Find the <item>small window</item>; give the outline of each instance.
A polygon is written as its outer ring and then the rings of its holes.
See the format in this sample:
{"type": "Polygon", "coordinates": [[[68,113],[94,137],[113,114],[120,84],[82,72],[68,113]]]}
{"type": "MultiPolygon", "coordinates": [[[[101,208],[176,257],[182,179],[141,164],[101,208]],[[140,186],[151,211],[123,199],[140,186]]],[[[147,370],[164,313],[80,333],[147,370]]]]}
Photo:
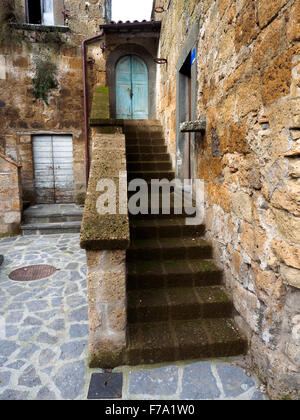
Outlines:
{"type": "Polygon", "coordinates": [[[27,0],[27,19],[28,23],[33,24],[40,24],[44,25],[51,26],[55,24],[54,19],[54,0],[27,0]]]}

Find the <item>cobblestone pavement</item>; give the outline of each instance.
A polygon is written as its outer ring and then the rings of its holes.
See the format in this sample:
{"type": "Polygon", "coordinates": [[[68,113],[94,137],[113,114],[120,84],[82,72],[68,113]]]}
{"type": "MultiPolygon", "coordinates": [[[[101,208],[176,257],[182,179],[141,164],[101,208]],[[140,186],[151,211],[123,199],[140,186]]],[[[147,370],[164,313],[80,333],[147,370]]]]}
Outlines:
{"type": "MultiPolygon", "coordinates": [[[[86,276],[85,253],[79,246],[79,234],[33,236],[10,238],[0,240],[0,253],[6,258],[0,269],[0,400],[71,399],[86,399],[91,373],[98,371],[87,369],[88,317],[86,295],[86,276]],[[49,264],[59,269],[50,278],[29,282],[15,282],[8,278],[9,273],[18,268],[38,264],[49,264]]],[[[243,370],[231,364],[232,360],[220,361],[211,362],[178,363],[173,365],[148,368],[142,367],[131,368],[123,367],[115,370],[123,373],[123,399],[263,399],[264,397],[258,390],[258,382],[252,377],[248,377],[243,370]]]]}

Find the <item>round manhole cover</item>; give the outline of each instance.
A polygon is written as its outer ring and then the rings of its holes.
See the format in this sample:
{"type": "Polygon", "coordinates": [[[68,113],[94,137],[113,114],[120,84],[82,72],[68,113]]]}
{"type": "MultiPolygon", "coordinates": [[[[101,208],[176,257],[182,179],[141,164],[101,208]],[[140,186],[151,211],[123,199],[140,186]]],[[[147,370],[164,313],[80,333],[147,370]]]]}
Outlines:
{"type": "Polygon", "coordinates": [[[10,279],[16,281],[30,281],[39,280],[48,277],[58,270],[54,267],[49,265],[34,265],[32,266],[24,267],[16,270],[10,273],[9,276],[10,279]]]}

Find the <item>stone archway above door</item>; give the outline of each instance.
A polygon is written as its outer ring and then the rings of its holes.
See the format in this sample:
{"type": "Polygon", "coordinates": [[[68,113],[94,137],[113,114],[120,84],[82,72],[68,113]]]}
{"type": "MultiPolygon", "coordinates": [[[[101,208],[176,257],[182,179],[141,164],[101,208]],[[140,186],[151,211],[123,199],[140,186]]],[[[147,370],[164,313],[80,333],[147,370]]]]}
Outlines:
{"type": "Polygon", "coordinates": [[[155,92],[156,86],[156,66],[154,62],[151,54],[143,47],[139,45],[135,44],[122,44],[109,54],[106,64],[107,84],[109,88],[110,96],[110,112],[111,118],[116,118],[116,68],[117,64],[122,57],[129,56],[131,55],[136,56],[144,61],[148,69],[148,80],[149,84],[148,89],[148,103],[149,119],[156,119],[156,96],[155,92]]]}

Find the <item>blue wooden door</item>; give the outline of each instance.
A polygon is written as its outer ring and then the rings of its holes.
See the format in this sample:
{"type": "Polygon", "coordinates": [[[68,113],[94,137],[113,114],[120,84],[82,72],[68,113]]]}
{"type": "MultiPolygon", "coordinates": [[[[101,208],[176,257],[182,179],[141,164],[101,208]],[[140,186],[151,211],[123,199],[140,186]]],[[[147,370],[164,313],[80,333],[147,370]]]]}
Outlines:
{"type": "Polygon", "coordinates": [[[143,60],[136,56],[126,56],[119,60],[116,69],[116,117],[120,119],[148,119],[149,116],[148,111],[148,72],[147,67],[143,60]]]}

